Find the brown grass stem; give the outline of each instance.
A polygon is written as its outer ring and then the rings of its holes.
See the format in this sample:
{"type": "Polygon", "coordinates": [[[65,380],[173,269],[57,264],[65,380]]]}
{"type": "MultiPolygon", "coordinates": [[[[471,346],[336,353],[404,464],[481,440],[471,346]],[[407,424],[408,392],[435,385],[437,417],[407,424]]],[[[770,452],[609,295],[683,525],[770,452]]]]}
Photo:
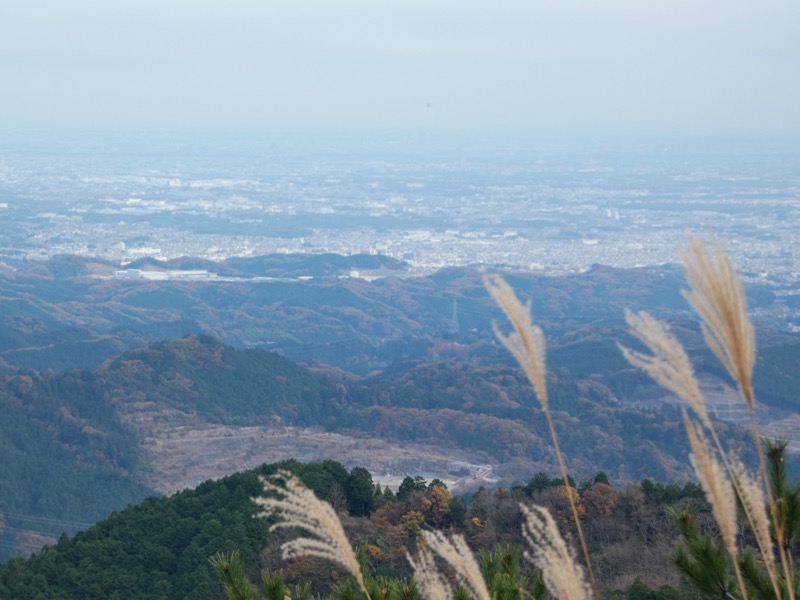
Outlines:
{"type": "Polygon", "coordinates": [[[747,474],[738,470],[730,462],[719,438],[701,392],[689,357],[682,345],[672,333],[667,325],[644,312],[634,313],[626,310],[626,319],[634,335],[650,350],[651,354],[646,354],[618,344],[624,356],[630,363],[646,372],[652,379],[677,396],[690,406],[710,433],[736,493],[740,499],[747,519],[753,528],[759,550],[765,559],[765,565],[777,599],[782,597],[774,562],[772,558],[772,541],[768,529],[764,535],[763,528],[759,526],[759,509],[763,511],[764,507],[758,507],[752,500],[753,490],[745,486],[739,477],[747,474]]]}
{"type": "MultiPolygon", "coordinates": [[[[784,534],[775,499],[772,494],[763,446],[755,414],[755,397],[752,382],[756,346],[754,329],[748,315],[746,297],[739,277],[730,260],[719,242],[713,241],[714,253],[709,252],[706,241],[701,238],[693,238],[687,251],[682,256],[691,289],[683,294],[703,320],[702,326],[706,342],[722,363],[736,382],[748,408],[752,433],[759,460],[759,466],[777,542],[777,548],[786,580],[792,582],[791,570],[784,546],[784,534]]],[[[795,598],[793,585],[787,585],[790,600],[795,598]]]]}
{"type": "Polygon", "coordinates": [[[522,368],[533,387],[541,403],[551,437],[556,458],[561,472],[579,539],[594,596],[598,600],[600,595],[593,571],[589,552],[575,500],[569,492],[570,484],[565,462],[558,441],[558,437],[553,423],[547,395],[544,336],[541,328],[533,323],[531,311],[531,303],[522,304],[509,284],[500,275],[484,275],[484,284],[488,292],[506,315],[514,330],[509,334],[504,334],[493,321],[493,328],[497,337],[515,358],[522,368]]]}
{"type": "Polygon", "coordinates": [[[743,600],[747,600],[747,591],[738,562],[736,511],[736,498],[731,481],[726,474],[724,467],[719,463],[711,450],[703,433],[702,426],[693,422],[688,416],[684,407],[680,407],[692,450],[689,457],[706,497],[712,508],[713,515],[719,526],[726,549],[731,558],[737,580],[743,600]]]}

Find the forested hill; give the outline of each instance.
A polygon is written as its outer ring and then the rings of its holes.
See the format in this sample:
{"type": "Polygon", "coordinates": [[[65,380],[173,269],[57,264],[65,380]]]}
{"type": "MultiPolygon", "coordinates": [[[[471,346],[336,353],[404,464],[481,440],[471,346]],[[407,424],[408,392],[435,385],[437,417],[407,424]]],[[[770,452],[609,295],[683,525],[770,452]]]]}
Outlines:
{"type": "Polygon", "coordinates": [[[236,350],[207,336],[188,336],[181,339],[156,343],[147,347],[129,351],[117,358],[103,364],[96,372],[96,376],[115,404],[123,408],[143,397],[151,403],[195,413],[214,422],[248,424],[334,425],[337,414],[344,409],[344,388],[332,379],[323,377],[275,353],[258,350],[236,350]]]}
{"type": "MultiPolygon", "coordinates": [[[[254,573],[263,562],[261,551],[271,537],[284,540],[282,535],[270,536],[267,520],[254,518],[258,511],[252,499],[263,492],[257,476],[273,474],[280,469],[295,472],[320,497],[355,517],[368,517],[376,509],[375,488],[370,474],[361,466],[349,470],[336,461],[306,464],[291,460],[263,466],[258,469],[235,474],[165,498],[152,498],[119,511],[72,537],[64,535],[52,546],[26,560],[14,559],[0,566],[0,598],[100,600],[110,598],[143,599],[221,599],[221,587],[209,564],[209,558],[216,553],[239,549],[254,573]]],[[[399,545],[395,550],[401,556],[403,550],[399,545]]]]}
{"type": "Polygon", "coordinates": [[[207,561],[216,552],[239,548],[250,564],[256,564],[260,549],[267,541],[267,523],[253,518],[257,508],[250,500],[261,491],[255,471],[204,484],[195,490],[186,491],[166,499],[151,498],[134,507],[125,508],[71,538],[64,534],[54,546],[26,560],[16,559],[0,566],[0,598],[19,598],[48,600],[125,598],[130,599],[221,599],[221,589],[207,561]]]}
{"type": "Polygon", "coordinates": [[[86,372],[71,372],[42,375],[32,371],[23,371],[13,376],[0,378],[0,522],[0,559],[38,549],[47,539],[58,535],[64,530],[73,532],[106,516],[112,508],[125,506],[155,493],[141,482],[138,472],[141,466],[138,441],[129,428],[122,424],[113,406],[104,400],[105,392],[104,382],[94,374],[86,372]]]}
{"type": "Polygon", "coordinates": [[[130,422],[145,410],[163,411],[174,409],[197,414],[211,422],[263,424],[323,425],[335,414],[337,387],[307,370],[275,354],[261,351],[236,351],[208,338],[189,337],[128,352],[95,371],[36,372],[28,369],[0,379],[0,524],[0,559],[39,548],[44,541],[65,531],[74,531],[106,516],[114,508],[120,508],[156,493],[143,484],[151,467],[140,446],[142,439],[130,422]]]}
{"type": "Polygon", "coordinates": [[[649,479],[621,490],[608,485],[603,472],[581,481],[568,492],[560,479],[541,472],[513,490],[479,491],[465,499],[452,495],[439,481],[408,476],[395,494],[374,484],[368,472],[360,466],[349,470],[335,461],[308,464],[288,461],[229,476],[167,498],[154,498],[113,513],[108,518],[71,537],[64,535],[52,546],[26,560],[16,559],[0,565],[0,597],[36,600],[105,600],[112,597],[130,600],[219,600],[225,596],[208,560],[217,553],[239,550],[251,581],[259,581],[259,571],[283,569],[288,584],[308,583],[311,593],[328,593],[332,584],[347,577],[340,568],[326,561],[301,559],[284,564],[278,546],[296,532],[268,532],[268,522],[258,517],[252,498],[263,492],[256,475],[274,473],[277,469],[292,470],[321,498],[331,503],[340,514],[351,543],[364,547],[372,575],[409,576],[406,551],[415,547],[419,529],[441,529],[463,533],[474,550],[491,550],[502,544],[521,544],[519,502],[547,505],[563,532],[572,529],[565,493],[571,493],[578,503],[594,564],[605,566],[597,571],[599,585],[604,591],[623,590],[622,598],[638,598],[650,588],[678,584],[679,578],[666,557],[673,550],[678,534],[668,508],[692,508],[699,522],[708,522],[711,516],[698,484],[655,484],[649,479]]]}
{"type": "MultiPolygon", "coordinates": [[[[178,427],[190,430],[193,452],[180,461],[206,460],[205,437],[213,424],[225,424],[232,456],[246,456],[254,436],[288,427],[311,427],[360,439],[370,437],[403,444],[427,444],[430,448],[456,449],[492,466],[499,483],[507,485],[538,470],[550,470],[555,464],[538,403],[520,371],[511,364],[481,365],[455,361],[412,363],[394,373],[356,380],[331,370],[312,370],[278,355],[258,350],[237,350],[206,336],[189,336],[126,352],[93,371],[36,372],[28,370],[0,378],[0,400],[4,417],[0,424],[0,488],[5,527],[0,532],[0,557],[34,548],[45,537],[76,529],[153,492],[141,483],[153,479],[151,464],[171,449],[166,443],[178,427]],[[238,447],[238,428],[248,431],[238,447]]],[[[579,475],[605,470],[616,483],[640,479],[681,480],[689,479],[688,448],[676,408],[666,404],[644,409],[620,398],[619,389],[637,390],[644,397],[661,393],[640,374],[620,364],[616,352],[601,360],[590,343],[584,361],[575,346],[569,355],[593,376],[572,376],[566,369],[556,368],[549,383],[555,422],[571,468],[579,475]]],[[[235,460],[221,455],[216,460],[226,473],[236,469],[235,460]]],[[[397,456],[373,456],[375,468],[396,463],[397,456]]],[[[775,365],[789,377],[785,362],[776,361],[775,365]]],[[[745,446],[732,435],[731,446],[745,446]]],[[[724,437],[730,427],[719,425],[724,437]]]]}
{"type": "MultiPolygon", "coordinates": [[[[531,389],[521,372],[512,365],[470,365],[459,362],[424,363],[399,373],[353,381],[315,372],[277,355],[257,350],[236,350],[207,337],[191,336],[128,352],[107,363],[92,375],[95,389],[123,415],[130,422],[140,411],[169,408],[193,414],[207,421],[234,425],[291,426],[318,426],[328,431],[470,449],[486,453],[494,463],[526,463],[532,468],[554,464],[543,419],[531,389]]],[[[660,480],[688,478],[690,471],[685,458],[689,452],[676,409],[667,405],[645,411],[619,399],[608,385],[563,374],[551,377],[551,400],[557,425],[564,431],[562,444],[579,472],[606,470],[615,481],[653,477],[660,480]]],[[[626,372],[646,390],[645,377],[626,367],[626,372]]]]}

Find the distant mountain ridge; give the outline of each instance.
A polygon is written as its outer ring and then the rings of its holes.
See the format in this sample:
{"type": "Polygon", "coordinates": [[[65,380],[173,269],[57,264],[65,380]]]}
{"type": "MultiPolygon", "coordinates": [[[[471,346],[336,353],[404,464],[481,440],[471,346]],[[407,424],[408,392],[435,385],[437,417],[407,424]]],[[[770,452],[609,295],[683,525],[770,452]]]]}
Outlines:
{"type": "MultiPolygon", "coordinates": [[[[188,258],[165,262],[143,259],[126,267],[162,270],[203,270],[235,278],[210,281],[161,281],[114,279],[118,267],[106,261],[61,255],[46,262],[21,265],[15,270],[0,270],[0,370],[28,367],[40,370],[77,368],[92,369],[121,352],[160,340],[204,333],[235,347],[262,347],[280,352],[294,360],[325,363],[362,376],[388,369],[397,362],[439,354],[444,342],[470,348],[470,357],[497,356],[490,322],[501,315],[483,289],[480,271],[448,268],[428,277],[407,277],[400,262],[382,256],[272,255],[264,257],[235,258],[219,263],[188,258]],[[372,281],[348,277],[351,273],[391,275],[372,281]]],[[[551,347],[577,340],[588,330],[622,326],[624,309],[648,309],[664,319],[692,319],[679,291],[683,285],[678,268],[623,270],[597,266],[586,273],[559,277],[513,273],[506,275],[522,296],[532,298],[537,319],[546,329],[551,347]]],[[[785,301],[766,286],[749,286],[751,306],[761,315],[761,323],[768,326],[785,301]]]]}

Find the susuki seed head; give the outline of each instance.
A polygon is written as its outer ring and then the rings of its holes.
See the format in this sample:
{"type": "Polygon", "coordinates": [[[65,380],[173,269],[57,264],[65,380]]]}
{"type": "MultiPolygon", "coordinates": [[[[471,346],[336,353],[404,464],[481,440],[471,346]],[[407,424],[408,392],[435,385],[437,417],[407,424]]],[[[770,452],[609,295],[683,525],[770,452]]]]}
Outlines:
{"type": "Polygon", "coordinates": [[[740,280],[728,257],[719,243],[714,243],[714,253],[709,253],[705,240],[696,238],[691,241],[689,250],[683,254],[682,258],[687,270],[687,279],[691,288],[683,294],[703,319],[703,330],[706,342],[739,385],[743,395],[751,408],[754,401],[752,386],[752,374],[755,361],[755,334],[747,313],[747,302],[740,280]]]}
{"type": "Polygon", "coordinates": [[[265,494],[252,500],[264,510],[256,516],[263,517],[276,516],[279,520],[270,528],[272,530],[283,527],[296,527],[304,530],[313,537],[299,537],[282,545],[282,550],[285,561],[300,556],[312,556],[335,562],[346,568],[357,580],[362,590],[368,595],[359,564],[339,519],[331,505],[321,500],[294,475],[285,471],[280,471],[271,478],[260,477],[265,494]]]}
{"type": "Polygon", "coordinates": [[[407,553],[407,558],[414,572],[414,578],[421,596],[426,600],[452,600],[452,589],[448,583],[436,567],[434,556],[428,547],[422,546],[415,557],[407,553]]]}
{"type": "Polygon", "coordinates": [[[488,292],[505,313],[513,327],[513,331],[507,335],[501,332],[497,324],[493,321],[493,328],[496,336],[511,353],[524,370],[543,406],[547,409],[548,403],[546,380],[545,353],[545,341],[543,331],[532,322],[530,301],[524,306],[519,300],[510,285],[500,275],[484,275],[484,284],[488,292]]]}
{"type": "MultiPolygon", "coordinates": [[[[437,554],[451,566],[455,575],[460,583],[464,585],[473,595],[477,600],[490,600],[491,598],[482,575],[481,570],[474,556],[461,535],[456,534],[449,536],[437,530],[432,531],[423,531],[422,535],[426,545],[433,552],[437,554]]],[[[428,562],[432,565],[432,559],[428,562]]]]}
{"type": "Polygon", "coordinates": [[[702,427],[691,420],[682,407],[683,417],[692,449],[689,457],[708,501],[711,505],[714,516],[720,528],[723,540],[730,555],[735,559],[737,555],[736,537],[737,533],[736,514],[736,496],[732,485],[725,472],[724,468],[715,457],[702,431],[702,427]]]}
{"type": "Polygon", "coordinates": [[[626,310],[626,320],[632,332],[650,351],[650,355],[618,345],[630,364],[643,370],[658,383],[689,404],[707,426],[711,427],[710,418],[696,379],[691,362],[684,348],[671,332],[668,326],[645,312],[636,313],[626,310]]]}
{"type": "Polygon", "coordinates": [[[583,570],[577,563],[561,535],[555,522],[547,509],[543,507],[519,504],[524,518],[522,528],[523,537],[527,545],[525,556],[540,569],[548,590],[557,600],[586,600],[589,596],[589,590],[585,582],[583,570]]]}

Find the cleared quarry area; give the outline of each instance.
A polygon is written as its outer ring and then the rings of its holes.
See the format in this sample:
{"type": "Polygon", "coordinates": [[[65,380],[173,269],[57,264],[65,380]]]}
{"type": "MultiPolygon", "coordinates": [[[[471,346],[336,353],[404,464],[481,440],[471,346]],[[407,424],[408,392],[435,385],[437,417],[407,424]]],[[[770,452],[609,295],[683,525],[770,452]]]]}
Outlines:
{"type": "Polygon", "coordinates": [[[149,402],[140,402],[128,406],[123,417],[139,433],[142,450],[148,463],[145,482],[158,491],[168,495],[187,488],[192,488],[209,479],[217,479],[236,472],[291,458],[306,461],[338,460],[347,467],[362,466],[368,469],[376,482],[396,489],[404,477],[420,475],[427,479],[440,478],[453,492],[464,492],[495,483],[488,457],[475,452],[407,443],[400,444],[369,437],[357,437],[327,432],[314,428],[237,426],[209,423],[197,416],[149,402]]]}

